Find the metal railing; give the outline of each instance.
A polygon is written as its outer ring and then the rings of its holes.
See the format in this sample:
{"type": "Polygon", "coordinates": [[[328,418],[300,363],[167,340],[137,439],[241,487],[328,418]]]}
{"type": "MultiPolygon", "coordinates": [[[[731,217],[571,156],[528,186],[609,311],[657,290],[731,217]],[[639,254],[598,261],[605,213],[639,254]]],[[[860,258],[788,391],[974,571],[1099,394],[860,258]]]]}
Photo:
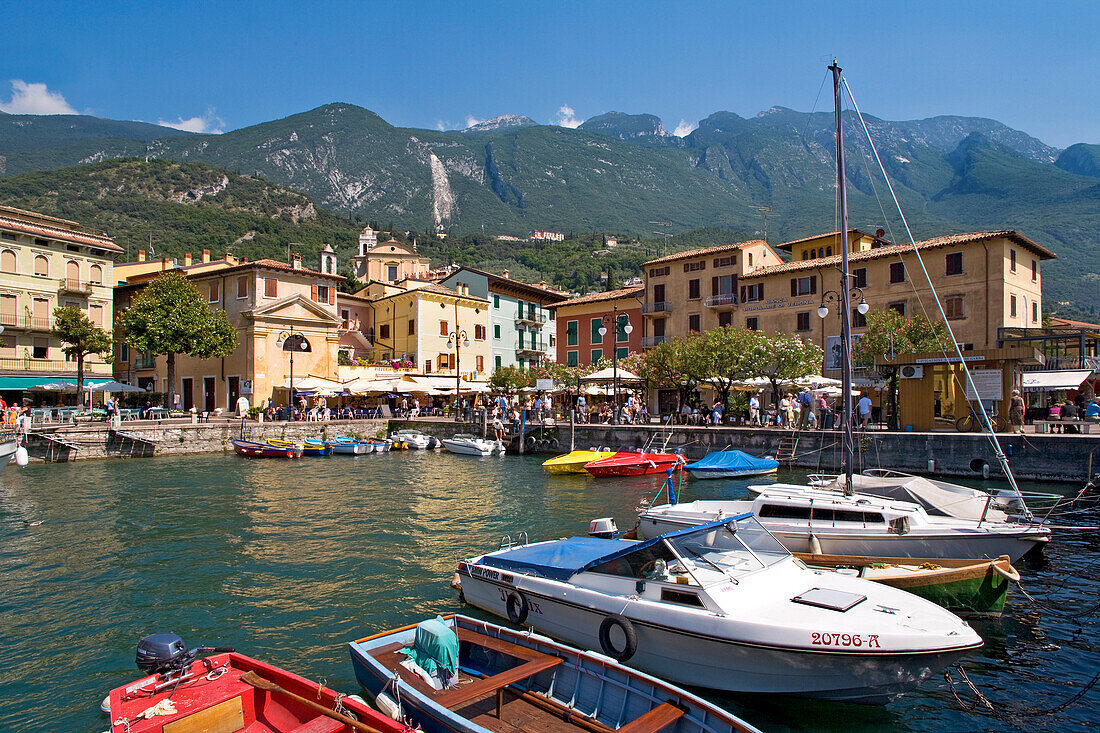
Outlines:
{"type": "Polygon", "coordinates": [[[517,355],[522,356],[535,354],[539,355],[543,355],[545,351],[545,345],[541,344],[532,344],[530,345],[522,346],[515,349],[517,355]]]}
{"type": "Polygon", "coordinates": [[[88,294],[92,293],[92,282],[84,281],[74,278],[64,278],[59,281],[59,290],[63,292],[73,293],[88,294]]]}
{"type": "Polygon", "coordinates": [[[640,311],[644,314],[671,313],[673,309],[671,304],[666,301],[660,302],[648,302],[643,304],[640,311]]]}
{"type": "Polygon", "coordinates": [[[642,348],[651,348],[670,340],[669,336],[662,335],[658,336],[647,336],[642,338],[641,343],[642,348]]]}
{"type": "Polygon", "coordinates": [[[31,330],[48,331],[52,329],[52,325],[50,317],[38,317],[29,315],[10,313],[2,313],[0,316],[0,324],[7,328],[19,328],[31,330]]]}
{"type": "Polygon", "coordinates": [[[544,325],[547,319],[545,315],[541,314],[519,311],[515,317],[515,321],[518,323],[526,323],[539,326],[544,325]]]}
{"type": "Polygon", "coordinates": [[[705,303],[706,307],[715,307],[731,305],[737,305],[738,301],[738,298],[736,294],[721,294],[719,295],[713,295],[706,298],[705,303]]]}
{"type": "MultiPolygon", "coordinates": [[[[5,357],[0,359],[0,370],[16,370],[32,372],[61,372],[70,374],[75,380],[76,372],[76,362],[67,360],[39,359],[28,357],[5,357]]],[[[112,376],[112,364],[91,361],[86,359],[84,364],[85,376],[112,376]]]]}

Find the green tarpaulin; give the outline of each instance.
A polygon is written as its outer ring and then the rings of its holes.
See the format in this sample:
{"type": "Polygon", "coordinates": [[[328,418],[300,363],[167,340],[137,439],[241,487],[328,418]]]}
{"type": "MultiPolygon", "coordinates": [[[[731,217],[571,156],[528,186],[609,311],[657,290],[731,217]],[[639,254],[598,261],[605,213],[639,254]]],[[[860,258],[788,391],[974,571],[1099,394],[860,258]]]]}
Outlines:
{"type": "Polygon", "coordinates": [[[73,381],[75,384],[75,378],[67,379],[60,377],[19,377],[5,376],[0,378],[0,390],[26,390],[41,385],[53,383],[60,381],[73,381]]]}

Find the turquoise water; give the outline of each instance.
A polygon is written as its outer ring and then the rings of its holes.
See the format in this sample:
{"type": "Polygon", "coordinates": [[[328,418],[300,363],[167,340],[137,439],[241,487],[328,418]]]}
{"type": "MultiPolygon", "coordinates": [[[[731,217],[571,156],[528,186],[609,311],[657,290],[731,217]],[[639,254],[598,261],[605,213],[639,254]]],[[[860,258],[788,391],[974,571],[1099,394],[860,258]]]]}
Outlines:
{"type": "MultiPolygon", "coordinates": [[[[621,526],[630,526],[639,499],[655,494],[658,478],[592,480],[581,476],[547,476],[533,457],[479,458],[432,453],[412,452],[287,462],[242,459],[230,454],[8,467],[0,478],[0,731],[102,731],[109,725],[97,705],[110,688],[137,678],[133,649],[140,636],[157,631],[179,632],[189,644],[226,645],[349,692],[357,689],[345,646],[348,640],[462,607],[449,585],[456,559],[496,548],[502,535],[527,531],[532,541],[584,533],[590,518],[613,515],[621,526]],[[41,520],[41,526],[25,527],[24,519],[41,520]]],[[[964,660],[969,676],[1003,712],[1020,703],[1049,708],[1071,695],[1100,670],[1096,614],[1074,621],[1057,617],[1014,593],[1003,619],[974,623],[987,645],[964,660]]],[[[883,708],[739,696],[713,698],[763,729],[950,731],[1034,726],[1044,730],[1075,729],[1100,719],[1100,687],[1060,714],[1009,722],[962,712],[942,679],[934,678],[917,691],[883,708]]],[[[1060,532],[1041,563],[1021,565],[1027,588],[1065,608],[1092,606],[1100,595],[1094,564],[1100,556],[1097,533],[1060,532]]],[[[744,496],[744,481],[691,483],[689,497],[744,496]]]]}

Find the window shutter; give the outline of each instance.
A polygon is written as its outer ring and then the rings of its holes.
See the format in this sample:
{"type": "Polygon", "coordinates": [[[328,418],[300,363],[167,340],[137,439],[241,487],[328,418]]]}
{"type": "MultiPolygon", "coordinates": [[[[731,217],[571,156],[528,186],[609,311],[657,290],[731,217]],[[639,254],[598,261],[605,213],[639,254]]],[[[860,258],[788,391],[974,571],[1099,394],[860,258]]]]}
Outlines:
{"type": "Polygon", "coordinates": [[[816,294],[817,290],[816,275],[811,277],[810,282],[810,294],[816,294]]]}
{"type": "Polygon", "coordinates": [[[741,302],[745,302],[747,300],[746,295],[746,286],[742,285],[740,288],[740,296],[741,302]]]}
{"type": "Polygon", "coordinates": [[[685,263],[683,266],[683,271],[686,272],[684,273],[689,272],[689,267],[688,263],[685,263]]]}
{"type": "Polygon", "coordinates": [[[798,295],[797,284],[797,278],[792,278],[790,283],[791,287],[791,296],[794,297],[798,295]]]}
{"type": "Polygon", "coordinates": [[[335,305],[335,287],[330,286],[328,290],[329,294],[329,300],[328,298],[329,305],[335,305]]]}
{"type": "Polygon", "coordinates": [[[719,295],[719,278],[715,275],[712,279],[712,295],[719,295]]]}
{"type": "Polygon", "coordinates": [[[757,293],[759,301],[764,299],[764,285],[762,281],[761,283],[757,285],[757,293]]]}
{"type": "Polygon", "coordinates": [[[317,290],[317,286],[315,283],[311,285],[311,299],[316,303],[318,295],[317,290]]]}

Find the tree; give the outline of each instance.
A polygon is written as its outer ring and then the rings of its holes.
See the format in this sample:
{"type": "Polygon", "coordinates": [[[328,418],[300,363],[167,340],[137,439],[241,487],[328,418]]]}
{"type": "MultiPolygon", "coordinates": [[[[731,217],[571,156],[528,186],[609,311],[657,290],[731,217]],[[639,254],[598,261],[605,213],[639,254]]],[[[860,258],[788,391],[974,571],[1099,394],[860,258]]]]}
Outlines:
{"type": "Polygon", "coordinates": [[[676,339],[662,342],[652,349],[645,351],[637,366],[637,374],[655,387],[673,388],[678,390],[678,409],[687,402],[698,381],[692,372],[688,351],[683,344],[684,339],[676,339]]]}
{"type": "Polygon", "coordinates": [[[889,427],[896,430],[898,426],[897,406],[898,394],[898,367],[894,364],[875,366],[878,358],[891,358],[899,355],[940,350],[950,342],[945,325],[940,321],[932,322],[921,313],[908,318],[892,309],[867,313],[867,331],[853,346],[853,364],[876,372],[888,380],[889,408],[889,427]]]}
{"type": "Polygon", "coordinates": [[[688,370],[698,382],[705,382],[714,387],[720,400],[728,406],[730,392],[734,382],[750,377],[752,363],[749,358],[752,352],[749,348],[756,338],[756,332],[724,327],[701,333],[694,333],[684,340],[683,346],[686,350],[685,361],[688,370]]]}
{"type": "Polygon", "coordinates": [[[84,362],[86,356],[94,354],[103,355],[109,362],[112,345],[111,335],[106,331],[95,326],[89,318],[78,308],[71,306],[64,306],[53,309],[55,324],[52,330],[52,335],[66,345],[62,349],[66,356],[77,360],[77,388],[78,396],[82,395],[84,375],[84,362]]]}
{"type": "Polygon", "coordinates": [[[752,331],[746,339],[746,348],[748,363],[747,371],[753,376],[768,378],[772,386],[773,401],[779,402],[779,384],[820,372],[822,366],[823,350],[814,343],[791,334],[781,334],[770,336],[758,331],[752,331]]]}
{"type": "Polygon", "coordinates": [[[511,394],[525,387],[532,386],[534,382],[534,371],[522,370],[515,366],[510,365],[496,368],[488,381],[489,386],[495,390],[511,394]]]}
{"type": "Polygon", "coordinates": [[[175,358],[178,353],[201,359],[229,356],[237,347],[237,334],[223,310],[210,310],[196,286],[181,273],[169,272],[154,280],[135,296],[129,307],[119,315],[116,321],[119,332],[130,348],[156,355],[166,355],[168,384],[169,406],[175,405],[175,358]]]}

